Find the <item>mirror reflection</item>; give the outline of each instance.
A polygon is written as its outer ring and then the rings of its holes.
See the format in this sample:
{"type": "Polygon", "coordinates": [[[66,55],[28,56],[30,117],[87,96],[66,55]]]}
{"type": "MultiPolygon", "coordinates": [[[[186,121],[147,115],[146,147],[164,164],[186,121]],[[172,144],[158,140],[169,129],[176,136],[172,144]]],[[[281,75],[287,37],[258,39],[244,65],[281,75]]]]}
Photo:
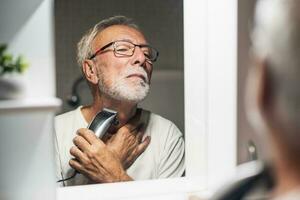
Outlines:
{"type": "Polygon", "coordinates": [[[183,74],[183,1],[170,1],[149,0],[141,2],[136,0],[127,1],[115,0],[97,0],[84,3],[80,1],[55,1],[55,27],[57,94],[63,101],[63,108],[55,119],[57,180],[63,186],[138,180],[178,177],[184,176],[185,167],[184,162],[184,107],[183,74]]]}

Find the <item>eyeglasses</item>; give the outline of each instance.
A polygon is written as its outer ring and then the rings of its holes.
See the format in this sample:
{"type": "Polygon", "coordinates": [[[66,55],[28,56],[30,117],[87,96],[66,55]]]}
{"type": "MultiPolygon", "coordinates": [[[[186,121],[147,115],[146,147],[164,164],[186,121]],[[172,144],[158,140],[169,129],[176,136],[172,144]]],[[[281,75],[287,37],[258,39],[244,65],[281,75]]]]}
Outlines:
{"type": "Polygon", "coordinates": [[[116,57],[129,57],[133,55],[136,47],[138,47],[141,49],[145,56],[147,61],[148,61],[151,63],[156,61],[158,57],[159,53],[157,50],[149,45],[145,44],[142,44],[138,45],[126,40],[120,40],[112,42],[111,42],[104,46],[98,50],[91,56],[90,55],[89,59],[93,59],[95,57],[99,54],[104,52],[105,49],[111,46],[113,46],[113,51],[116,57]]]}

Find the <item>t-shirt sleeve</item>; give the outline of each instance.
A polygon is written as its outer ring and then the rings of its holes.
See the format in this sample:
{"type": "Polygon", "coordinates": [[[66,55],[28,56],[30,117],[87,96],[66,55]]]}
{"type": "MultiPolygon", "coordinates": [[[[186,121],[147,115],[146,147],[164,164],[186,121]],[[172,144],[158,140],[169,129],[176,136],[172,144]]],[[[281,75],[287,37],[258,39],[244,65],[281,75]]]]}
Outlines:
{"type": "Polygon", "coordinates": [[[172,123],[171,123],[169,128],[168,131],[168,136],[164,145],[163,151],[159,165],[159,178],[181,177],[184,173],[185,169],[185,155],[184,140],[182,134],[178,128],[172,123]]]}

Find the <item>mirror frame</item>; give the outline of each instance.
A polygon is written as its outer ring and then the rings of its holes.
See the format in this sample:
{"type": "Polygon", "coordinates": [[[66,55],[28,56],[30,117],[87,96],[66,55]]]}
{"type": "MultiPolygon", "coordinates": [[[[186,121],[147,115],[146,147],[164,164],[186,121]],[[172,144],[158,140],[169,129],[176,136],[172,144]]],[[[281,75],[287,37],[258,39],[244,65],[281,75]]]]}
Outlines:
{"type": "Polygon", "coordinates": [[[237,138],[236,134],[237,128],[237,25],[238,0],[221,1],[213,0],[184,0],[184,70],[185,92],[185,126],[186,148],[186,177],[182,178],[140,181],[121,183],[94,185],[59,188],[57,190],[57,199],[61,200],[94,199],[101,197],[101,199],[152,199],[185,199],[188,195],[195,193],[205,198],[209,197],[211,193],[221,182],[225,180],[235,172],[237,160],[237,138]]]}

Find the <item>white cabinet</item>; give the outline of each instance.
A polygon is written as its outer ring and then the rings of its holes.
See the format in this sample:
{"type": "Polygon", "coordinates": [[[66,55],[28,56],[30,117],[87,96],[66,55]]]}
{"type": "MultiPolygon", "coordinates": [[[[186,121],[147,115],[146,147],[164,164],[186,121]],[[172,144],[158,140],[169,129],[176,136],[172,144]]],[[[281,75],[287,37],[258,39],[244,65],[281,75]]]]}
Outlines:
{"type": "Polygon", "coordinates": [[[25,2],[20,0],[1,1],[0,12],[0,43],[6,43],[8,46],[8,52],[14,55],[22,55],[26,58],[30,65],[28,71],[23,75],[24,81],[24,85],[26,89],[24,98],[17,100],[0,100],[0,200],[54,200],[56,197],[56,190],[53,151],[53,119],[55,112],[62,102],[55,97],[55,79],[53,25],[53,0],[29,0],[25,2]]]}
{"type": "Polygon", "coordinates": [[[51,200],[55,199],[56,192],[55,173],[53,154],[53,117],[55,112],[60,105],[60,100],[54,98],[52,99],[31,99],[0,101],[0,160],[0,199],[11,200],[51,200]]]}

